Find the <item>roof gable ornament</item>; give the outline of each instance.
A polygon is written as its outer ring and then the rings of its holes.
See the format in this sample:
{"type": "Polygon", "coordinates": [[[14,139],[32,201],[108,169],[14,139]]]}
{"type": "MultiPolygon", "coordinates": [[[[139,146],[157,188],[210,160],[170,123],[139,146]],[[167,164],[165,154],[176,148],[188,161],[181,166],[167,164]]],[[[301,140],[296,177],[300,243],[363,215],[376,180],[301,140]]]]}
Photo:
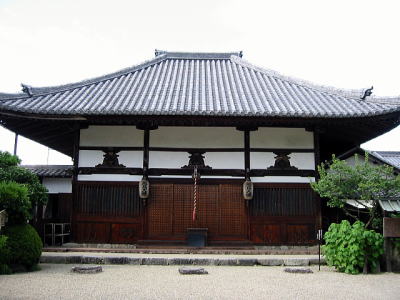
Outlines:
{"type": "Polygon", "coordinates": [[[22,88],[22,92],[26,93],[30,98],[33,94],[32,91],[32,87],[28,85],[26,85],[22,83],[21,84],[22,88]]]}
{"type": "Polygon", "coordinates": [[[360,98],[363,100],[367,99],[365,98],[372,95],[373,86],[371,86],[371,88],[365,90],[363,96],[360,98]]]}

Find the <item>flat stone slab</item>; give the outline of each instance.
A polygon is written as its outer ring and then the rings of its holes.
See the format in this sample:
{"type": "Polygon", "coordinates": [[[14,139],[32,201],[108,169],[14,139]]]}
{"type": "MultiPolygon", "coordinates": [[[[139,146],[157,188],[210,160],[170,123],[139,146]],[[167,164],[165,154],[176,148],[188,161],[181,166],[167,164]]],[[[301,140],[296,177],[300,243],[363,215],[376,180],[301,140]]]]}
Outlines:
{"type": "Polygon", "coordinates": [[[308,266],[310,265],[310,261],[307,259],[298,259],[292,258],[290,259],[284,259],[284,265],[287,266],[308,266]]]}
{"type": "MultiPolygon", "coordinates": [[[[147,257],[136,257],[120,255],[120,256],[103,255],[99,254],[93,255],[75,255],[67,253],[60,255],[54,255],[42,254],[40,261],[42,263],[69,264],[81,264],[102,265],[106,264],[117,265],[131,264],[138,265],[179,265],[206,266],[210,265],[221,266],[250,266],[254,265],[269,266],[304,267],[318,264],[318,258],[299,258],[271,257],[261,255],[255,258],[242,256],[232,257],[222,255],[208,258],[202,257],[197,257],[194,255],[178,257],[162,257],[162,254],[158,257],[151,256],[147,257]]],[[[326,264],[325,259],[321,258],[321,264],[326,264]]]]}
{"type": "Polygon", "coordinates": [[[307,268],[286,268],[285,267],[284,272],[293,273],[313,273],[313,271],[311,269],[307,268]]]}
{"type": "Polygon", "coordinates": [[[207,272],[204,268],[188,267],[183,267],[179,268],[179,273],[183,275],[201,275],[208,274],[208,270],[207,272]]]}
{"type": "Polygon", "coordinates": [[[100,266],[89,266],[87,267],[73,267],[71,270],[72,272],[84,274],[92,274],[102,272],[102,267],[100,266]]]}

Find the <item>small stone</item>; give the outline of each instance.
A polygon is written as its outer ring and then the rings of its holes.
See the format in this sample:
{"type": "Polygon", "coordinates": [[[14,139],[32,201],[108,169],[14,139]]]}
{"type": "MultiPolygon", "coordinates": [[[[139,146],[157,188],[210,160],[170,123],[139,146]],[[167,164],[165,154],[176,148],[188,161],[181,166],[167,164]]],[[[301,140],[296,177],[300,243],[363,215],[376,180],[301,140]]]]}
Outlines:
{"type": "Polygon", "coordinates": [[[102,272],[102,267],[100,266],[90,266],[88,267],[73,267],[71,270],[72,272],[84,274],[92,274],[102,272]]]}
{"type": "Polygon", "coordinates": [[[180,268],[179,269],[179,273],[183,275],[193,275],[191,274],[199,275],[208,274],[208,273],[204,268],[188,267],[182,267],[180,268]]]}
{"type": "Polygon", "coordinates": [[[285,268],[284,271],[290,273],[313,273],[313,271],[311,269],[307,268],[285,268]]]}

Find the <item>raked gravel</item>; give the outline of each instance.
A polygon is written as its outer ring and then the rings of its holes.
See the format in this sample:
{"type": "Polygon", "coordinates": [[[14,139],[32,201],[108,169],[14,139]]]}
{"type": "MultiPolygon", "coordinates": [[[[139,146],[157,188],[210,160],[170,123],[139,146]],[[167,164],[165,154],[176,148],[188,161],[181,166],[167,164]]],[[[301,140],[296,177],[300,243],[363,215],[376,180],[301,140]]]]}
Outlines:
{"type": "Polygon", "coordinates": [[[388,273],[361,275],[350,275],[339,273],[328,267],[324,266],[318,272],[318,266],[310,266],[314,273],[310,274],[293,274],[284,272],[284,267],[264,267],[260,266],[240,267],[203,266],[210,273],[206,275],[180,275],[178,271],[179,266],[147,266],[125,265],[103,265],[103,272],[95,274],[80,274],[72,273],[71,268],[75,265],[55,264],[41,264],[41,270],[36,272],[4,276],[0,276],[0,299],[386,299],[400,299],[400,274],[388,273]]]}

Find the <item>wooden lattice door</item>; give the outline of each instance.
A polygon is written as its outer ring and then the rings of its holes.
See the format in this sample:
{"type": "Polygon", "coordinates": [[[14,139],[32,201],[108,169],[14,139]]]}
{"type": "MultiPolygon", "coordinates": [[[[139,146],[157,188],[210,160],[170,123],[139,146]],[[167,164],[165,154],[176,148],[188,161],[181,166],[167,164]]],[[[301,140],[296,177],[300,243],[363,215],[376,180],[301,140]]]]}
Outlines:
{"type": "Polygon", "coordinates": [[[208,228],[208,235],[210,240],[243,240],[247,239],[247,217],[245,204],[241,192],[241,185],[225,184],[200,184],[198,188],[197,211],[197,216],[195,221],[192,220],[193,205],[193,185],[189,184],[154,184],[151,189],[151,196],[148,201],[147,216],[148,239],[160,239],[185,240],[187,228],[195,227],[198,228],[208,228]]]}
{"type": "Polygon", "coordinates": [[[147,215],[147,226],[148,230],[147,234],[149,239],[158,239],[169,238],[173,236],[173,231],[172,227],[173,221],[172,217],[173,205],[173,184],[153,184],[151,187],[151,192],[150,196],[148,200],[147,215]]]}

